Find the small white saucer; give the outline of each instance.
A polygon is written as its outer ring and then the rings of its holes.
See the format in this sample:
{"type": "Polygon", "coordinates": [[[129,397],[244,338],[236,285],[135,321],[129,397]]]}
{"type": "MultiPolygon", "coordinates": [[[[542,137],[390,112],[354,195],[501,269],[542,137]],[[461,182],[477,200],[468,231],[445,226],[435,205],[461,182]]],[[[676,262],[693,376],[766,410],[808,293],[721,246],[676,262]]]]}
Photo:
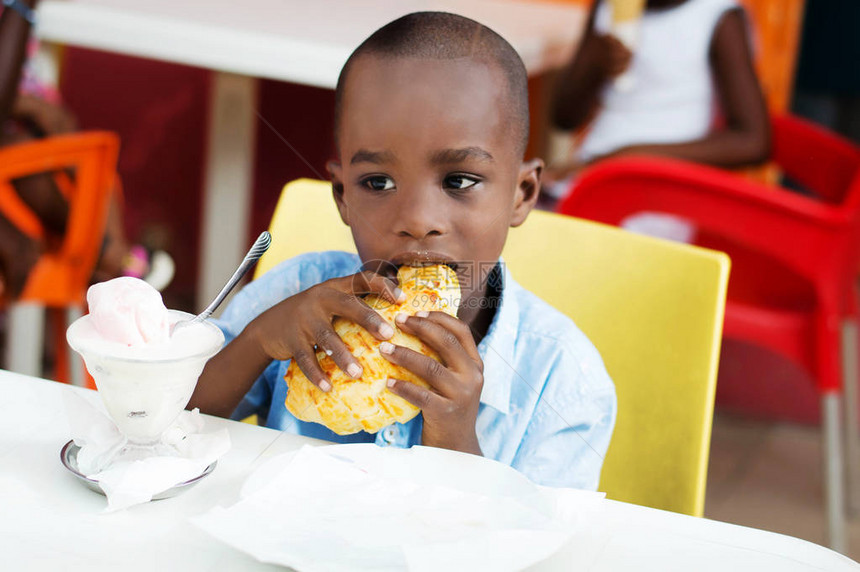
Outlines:
{"type": "MultiPolygon", "coordinates": [[[[87,477],[79,471],[77,461],[77,455],[80,447],[76,445],[73,440],[69,440],[61,450],[60,455],[61,461],[64,467],[69,471],[90,489],[103,495],[105,494],[97,480],[87,477]]],[[[201,474],[193,478],[178,484],[155,495],[153,495],[152,500],[161,500],[175,496],[187,490],[212,472],[217,465],[217,461],[214,461],[205,468],[201,474]]]]}

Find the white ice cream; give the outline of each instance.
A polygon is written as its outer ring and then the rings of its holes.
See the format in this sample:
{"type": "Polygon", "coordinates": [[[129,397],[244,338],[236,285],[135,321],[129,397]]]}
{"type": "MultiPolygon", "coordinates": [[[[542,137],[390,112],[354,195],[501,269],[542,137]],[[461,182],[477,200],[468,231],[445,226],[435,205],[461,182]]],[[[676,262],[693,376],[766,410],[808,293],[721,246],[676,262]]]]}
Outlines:
{"type": "Polygon", "coordinates": [[[199,376],[207,360],[219,351],[224,341],[224,336],[216,326],[206,321],[178,329],[171,338],[169,331],[170,323],[193,318],[190,314],[165,308],[158,293],[140,280],[121,278],[92,286],[88,294],[91,313],[75,321],[67,331],[67,339],[71,347],[82,356],[109,413],[130,442],[141,444],[155,443],[188,403],[199,376]]]}
{"type": "Polygon", "coordinates": [[[143,280],[131,277],[121,277],[95,284],[88,289],[87,296],[90,319],[95,330],[106,340],[132,346],[137,346],[149,343],[163,343],[169,338],[168,314],[160,293],[143,280]]]}
{"type": "Polygon", "coordinates": [[[223,343],[223,337],[215,326],[201,323],[178,329],[171,338],[170,325],[178,321],[188,320],[194,317],[187,313],[166,309],[159,292],[140,279],[128,277],[122,277],[92,285],[86,294],[90,312],[71,326],[67,333],[68,342],[76,351],[133,360],[173,360],[209,352],[213,344],[223,343]]]}

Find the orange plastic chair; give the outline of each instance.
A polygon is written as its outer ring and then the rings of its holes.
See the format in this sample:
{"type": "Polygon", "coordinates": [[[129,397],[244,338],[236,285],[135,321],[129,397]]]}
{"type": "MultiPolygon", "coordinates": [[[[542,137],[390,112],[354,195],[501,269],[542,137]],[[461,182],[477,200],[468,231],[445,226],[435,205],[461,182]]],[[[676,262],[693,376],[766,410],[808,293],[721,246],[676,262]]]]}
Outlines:
{"type": "Polygon", "coordinates": [[[45,232],[38,218],[17,195],[11,183],[14,179],[40,173],[53,172],[70,205],[67,230],[58,247],[42,254],[30,274],[21,296],[10,305],[6,368],[31,375],[41,375],[40,366],[43,334],[44,308],[67,313],[56,325],[57,380],[84,384],[84,367],[70,367],[70,355],[65,339],[65,330],[68,322],[82,313],[89,281],[99,255],[114,181],[119,142],[117,135],[103,131],[54,137],[0,149],[0,212],[28,235],[39,238],[45,237],[45,232]],[[73,170],[74,177],[66,176],[67,170],[73,170]]]}
{"type": "Polygon", "coordinates": [[[773,113],[784,113],[787,109],[792,94],[805,0],[740,0],[746,9],[755,31],[754,38],[755,65],[769,111],[773,113]]]}
{"type": "MultiPolygon", "coordinates": [[[[753,52],[755,68],[768,110],[773,114],[782,114],[787,112],[794,86],[794,79],[799,48],[805,0],[740,0],[745,8],[753,30],[753,52]]],[[[780,175],[777,165],[771,163],[764,166],[747,168],[742,171],[749,179],[775,185],[780,175]]]]}
{"type": "Polygon", "coordinates": [[[787,175],[816,194],[813,198],[746,180],[725,171],[674,160],[638,157],[604,161],[585,171],[559,206],[558,212],[616,225],[634,213],[653,212],[673,214],[692,221],[698,230],[697,244],[726,251],[732,256],[733,271],[729,286],[724,336],[761,345],[803,366],[815,380],[822,405],[825,489],[831,547],[841,551],[845,549],[840,403],[844,386],[847,392],[849,475],[857,466],[856,364],[858,304],[856,278],[860,269],[860,149],[845,140],[797,118],[785,116],[773,118],[773,159],[787,175]]]}

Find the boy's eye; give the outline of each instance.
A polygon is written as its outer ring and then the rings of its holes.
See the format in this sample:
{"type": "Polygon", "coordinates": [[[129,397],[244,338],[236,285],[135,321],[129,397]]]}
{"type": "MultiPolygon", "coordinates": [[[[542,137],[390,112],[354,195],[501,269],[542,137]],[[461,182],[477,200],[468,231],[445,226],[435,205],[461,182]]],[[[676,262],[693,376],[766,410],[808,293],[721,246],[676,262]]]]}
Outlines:
{"type": "Polygon", "coordinates": [[[470,176],[464,175],[450,175],[445,178],[444,183],[445,187],[460,190],[465,190],[477,184],[479,180],[470,176]]]}
{"type": "Polygon", "coordinates": [[[390,177],[379,175],[377,176],[371,176],[366,178],[361,181],[361,185],[370,190],[375,191],[382,191],[394,189],[394,181],[390,177]]]}

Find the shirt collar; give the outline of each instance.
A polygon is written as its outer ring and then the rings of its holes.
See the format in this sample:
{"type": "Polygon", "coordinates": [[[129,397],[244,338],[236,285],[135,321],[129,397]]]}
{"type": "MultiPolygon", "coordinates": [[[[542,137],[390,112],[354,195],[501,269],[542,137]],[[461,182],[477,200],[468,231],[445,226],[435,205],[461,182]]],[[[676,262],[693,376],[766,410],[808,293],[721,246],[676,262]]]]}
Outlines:
{"type": "Polygon", "coordinates": [[[504,414],[509,413],[511,389],[516,370],[513,363],[514,349],[519,323],[519,310],[516,292],[521,288],[512,278],[504,260],[500,258],[499,262],[502,272],[501,296],[491,302],[499,304],[495,315],[487,333],[478,346],[479,353],[484,363],[483,376],[484,380],[480,402],[490,406],[504,414]]]}

